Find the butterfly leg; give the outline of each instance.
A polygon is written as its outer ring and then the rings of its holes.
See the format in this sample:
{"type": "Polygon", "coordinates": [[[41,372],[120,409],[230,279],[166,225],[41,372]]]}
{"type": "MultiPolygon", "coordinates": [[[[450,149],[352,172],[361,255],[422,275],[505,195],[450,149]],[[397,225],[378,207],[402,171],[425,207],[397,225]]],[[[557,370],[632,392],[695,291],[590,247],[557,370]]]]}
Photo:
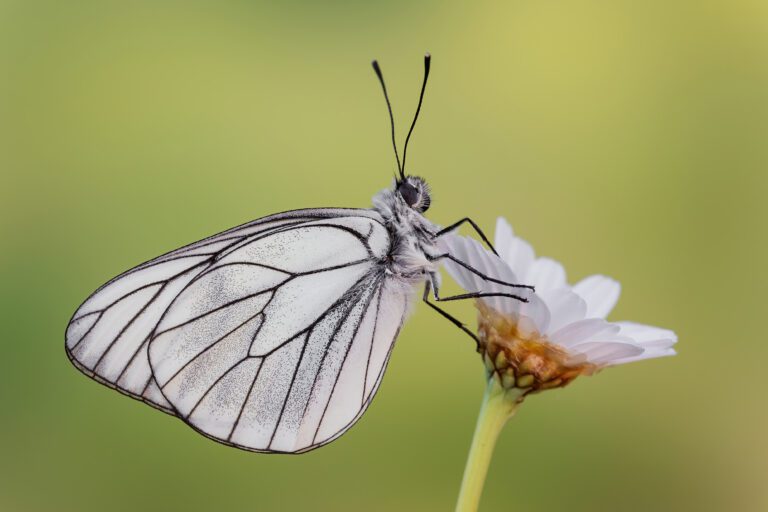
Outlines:
{"type": "MultiPolygon", "coordinates": [[[[442,259],[448,259],[463,267],[471,272],[487,281],[511,287],[528,289],[534,291],[536,287],[529,285],[510,283],[490,277],[470,265],[447,253],[446,253],[434,256],[426,256],[431,261],[438,261],[442,259]]],[[[522,297],[512,296],[526,303],[528,299],[523,299],[522,297]]],[[[464,298],[471,298],[469,297],[461,297],[464,298]]]]}
{"type": "Polygon", "coordinates": [[[494,254],[498,256],[497,252],[493,245],[478,225],[469,217],[466,217],[462,219],[441,230],[434,234],[434,238],[439,238],[439,237],[456,229],[464,223],[466,222],[470,224],[481,238],[491,250],[494,254]]]}
{"type": "MultiPolygon", "coordinates": [[[[423,297],[423,301],[430,307],[463,331],[473,339],[478,347],[480,346],[479,338],[462,322],[435,304],[429,301],[429,296],[431,289],[432,280],[426,280],[423,297]]],[[[437,293],[434,294],[437,298],[437,293]]]]}
{"type": "Polygon", "coordinates": [[[435,287],[434,294],[435,301],[443,302],[459,300],[474,299],[486,297],[505,297],[512,298],[521,302],[528,303],[528,299],[517,295],[498,292],[473,292],[445,297],[438,297],[438,291],[435,287]]]}
{"type": "Polygon", "coordinates": [[[509,297],[524,302],[528,302],[528,299],[512,294],[488,292],[475,292],[456,295],[445,297],[440,297],[438,283],[433,275],[425,283],[425,287],[423,297],[423,301],[429,306],[451,322],[475,340],[479,347],[479,339],[474,333],[467,328],[465,324],[451,315],[435,304],[429,301],[429,297],[430,291],[433,291],[434,301],[441,302],[489,297],[509,297]]]}

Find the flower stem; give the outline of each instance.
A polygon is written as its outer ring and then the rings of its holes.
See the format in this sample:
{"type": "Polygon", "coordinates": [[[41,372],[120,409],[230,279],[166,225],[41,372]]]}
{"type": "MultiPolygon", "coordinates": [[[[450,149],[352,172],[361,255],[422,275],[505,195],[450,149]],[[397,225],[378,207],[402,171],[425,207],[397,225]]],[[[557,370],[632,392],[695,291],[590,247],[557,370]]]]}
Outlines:
{"type": "Polygon", "coordinates": [[[498,384],[498,379],[491,377],[488,382],[476,426],[464,473],[462,484],[455,512],[476,512],[478,508],[485,480],[496,442],[503,427],[516,411],[519,405],[518,398],[522,395],[515,389],[507,391],[498,384]]]}

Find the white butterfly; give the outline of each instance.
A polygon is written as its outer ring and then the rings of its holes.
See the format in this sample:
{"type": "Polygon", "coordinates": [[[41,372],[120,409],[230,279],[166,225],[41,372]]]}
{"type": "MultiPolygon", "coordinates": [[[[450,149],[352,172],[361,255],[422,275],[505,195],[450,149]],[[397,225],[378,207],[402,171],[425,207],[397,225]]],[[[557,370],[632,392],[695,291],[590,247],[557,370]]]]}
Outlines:
{"type": "MultiPolygon", "coordinates": [[[[423,216],[431,201],[425,180],[404,174],[406,149],[422,103],[431,60],[427,53],[419,106],[405,144],[402,166],[395,146],[399,174],[394,187],[375,195],[372,209],[319,208],[285,212],[259,219],[155,258],[109,281],[90,296],[75,313],[66,331],[66,351],[73,364],[89,377],[178,417],[209,438],[243,449],[262,452],[301,453],[335,440],[360,418],[377,391],[395,341],[409,309],[416,285],[425,282],[424,301],[473,337],[460,322],[427,300],[431,288],[435,300],[453,300],[489,295],[474,293],[439,298],[438,262],[447,258],[492,281],[514,287],[531,288],[497,280],[440,250],[439,237],[468,221],[487,239],[468,218],[441,230],[423,216]]],[[[374,67],[384,90],[395,139],[392,113],[380,69],[374,61],[374,67]]],[[[499,293],[512,299],[527,300],[519,295],[499,293]]]]}

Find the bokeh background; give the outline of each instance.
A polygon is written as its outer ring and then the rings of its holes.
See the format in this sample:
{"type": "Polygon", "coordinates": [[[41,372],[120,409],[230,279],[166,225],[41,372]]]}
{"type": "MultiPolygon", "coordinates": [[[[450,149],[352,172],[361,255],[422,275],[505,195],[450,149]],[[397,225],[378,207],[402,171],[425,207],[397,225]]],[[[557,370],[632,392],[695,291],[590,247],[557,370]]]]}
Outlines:
{"type": "MultiPolygon", "coordinates": [[[[402,333],[381,391],[367,414],[348,434],[325,448],[298,457],[257,455],[214,444],[174,419],[90,381],[70,366],[63,351],[63,332],[72,312],[92,290],[127,267],[191,241],[272,212],[311,206],[367,206],[373,193],[388,184],[394,168],[384,101],[369,62],[379,57],[390,88],[402,141],[416,103],[425,49],[433,53],[433,74],[409,156],[410,169],[428,178],[435,192],[431,218],[442,225],[468,213],[491,231],[496,215],[505,215],[540,253],[563,260],[571,281],[600,271],[623,283],[623,296],[612,316],[673,328],[680,335],[679,356],[613,369],[529,400],[502,435],[483,497],[482,510],[768,511],[768,403],[765,384],[768,190],[768,4],[761,0],[384,2],[120,1],[1,0],[0,5],[0,283],[2,349],[0,377],[0,509],[9,511],[298,510],[444,511],[453,508],[483,388],[481,365],[469,339],[422,305],[402,333]]],[[[474,317],[471,303],[451,307],[459,317],[474,317]]]]}

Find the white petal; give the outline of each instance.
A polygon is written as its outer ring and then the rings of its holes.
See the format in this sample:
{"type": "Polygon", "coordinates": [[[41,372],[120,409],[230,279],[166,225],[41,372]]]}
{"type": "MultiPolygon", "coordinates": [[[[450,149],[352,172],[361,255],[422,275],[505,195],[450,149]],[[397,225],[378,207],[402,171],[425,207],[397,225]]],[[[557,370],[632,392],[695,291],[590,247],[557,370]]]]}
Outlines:
{"type": "Polygon", "coordinates": [[[512,269],[516,275],[521,276],[526,275],[534,259],[534,252],[529,243],[522,239],[513,235],[512,228],[502,217],[497,220],[497,230],[495,247],[499,255],[512,269]]]}
{"type": "MultiPolygon", "coordinates": [[[[440,242],[441,249],[448,252],[458,259],[485,275],[498,280],[511,283],[518,283],[517,277],[507,264],[472,238],[453,235],[445,235],[445,239],[440,242]]],[[[455,262],[445,259],[443,263],[448,272],[467,292],[498,293],[512,294],[527,297],[531,294],[528,290],[516,288],[487,280],[455,262]]],[[[507,314],[516,315],[521,302],[509,297],[487,297],[482,300],[489,306],[498,311],[507,314]]]]}
{"type": "Polygon", "coordinates": [[[516,236],[509,245],[505,256],[499,250],[499,253],[503,260],[507,262],[514,272],[518,275],[527,275],[535,258],[535,254],[531,245],[526,241],[516,236]]]}
{"type": "MultiPolygon", "coordinates": [[[[477,260],[476,254],[472,244],[472,240],[466,237],[454,235],[445,235],[446,243],[442,244],[446,251],[458,260],[473,268],[477,268],[481,266],[481,262],[477,260]]],[[[441,262],[452,277],[466,290],[471,292],[477,290],[481,282],[476,274],[464,266],[449,259],[445,258],[441,262]]]]}
{"type": "MultiPolygon", "coordinates": [[[[551,315],[549,309],[542,299],[537,294],[533,294],[528,297],[529,303],[523,303],[516,301],[518,305],[520,317],[518,323],[518,329],[523,337],[546,333],[550,322],[551,315]]],[[[514,299],[504,299],[511,301],[514,299]]]]}
{"type": "Polygon", "coordinates": [[[621,359],[637,357],[643,353],[643,348],[630,343],[614,342],[586,342],[573,347],[568,351],[573,354],[580,354],[586,357],[589,362],[596,364],[612,364],[621,359]]]}
{"type": "MultiPolygon", "coordinates": [[[[488,272],[487,266],[481,253],[477,249],[476,244],[473,239],[465,238],[465,249],[464,258],[458,258],[474,269],[484,274],[488,272]]],[[[486,281],[484,280],[474,272],[467,270],[471,274],[472,286],[466,289],[469,292],[482,291],[486,281]]]]}
{"type": "Polygon", "coordinates": [[[553,333],[567,325],[584,319],[586,314],[587,308],[586,302],[583,299],[568,288],[560,288],[547,290],[539,292],[537,287],[536,294],[544,301],[550,311],[551,317],[549,325],[545,334],[553,333]]]}
{"type": "Polygon", "coordinates": [[[673,331],[661,328],[630,322],[617,322],[621,329],[620,334],[631,338],[641,345],[647,348],[655,348],[666,349],[677,343],[677,336],[673,331]]]}
{"type": "Polygon", "coordinates": [[[676,355],[675,350],[671,348],[663,349],[649,349],[645,348],[647,349],[641,354],[637,356],[618,359],[611,362],[611,365],[625,364],[626,363],[639,361],[647,359],[664,357],[676,355]]]}
{"type": "Polygon", "coordinates": [[[558,262],[549,258],[542,257],[534,261],[526,276],[521,276],[526,282],[526,284],[534,285],[538,292],[561,287],[566,286],[566,273],[562,265],[558,262]]]}
{"type": "MultiPolygon", "coordinates": [[[[443,259],[442,262],[444,267],[448,273],[460,286],[466,290],[472,290],[476,287],[475,280],[475,275],[465,268],[458,264],[448,259],[443,259]]],[[[452,255],[458,259],[466,262],[468,259],[467,251],[468,243],[464,237],[448,234],[439,239],[439,248],[452,255]]]]}
{"type": "Polygon", "coordinates": [[[507,271],[507,265],[487,251],[479,242],[473,239],[468,239],[468,252],[470,255],[470,261],[474,268],[487,276],[499,279],[499,275],[507,271]]]}
{"type": "Polygon", "coordinates": [[[600,275],[593,275],[582,280],[573,287],[574,291],[582,297],[587,303],[588,308],[587,313],[587,317],[602,318],[606,318],[617,302],[620,294],[620,284],[616,281],[608,277],[600,275]]]}
{"type": "MultiPolygon", "coordinates": [[[[502,270],[501,266],[507,267],[500,260],[492,261],[484,253],[484,249],[475,240],[469,240],[467,245],[468,253],[468,262],[477,270],[487,276],[492,277],[498,276],[502,270]]],[[[498,285],[479,276],[475,275],[474,280],[475,284],[473,289],[467,289],[468,292],[499,293],[497,289],[498,285]]],[[[484,302],[495,310],[503,312],[504,303],[501,297],[485,297],[484,302]]]]}
{"type": "MultiPolygon", "coordinates": [[[[489,277],[509,283],[517,283],[517,278],[515,274],[506,263],[485,248],[477,241],[471,239],[472,261],[476,263],[479,270],[489,277]]],[[[486,280],[478,276],[476,280],[478,286],[476,290],[471,290],[487,293],[502,293],[527,297],[531,295],[528,290],[517,288],[486,280]]],[[[486,303],[498,311],[508,314],[515,315],[519,312],[522,302],[510,297],[497,296],[485,298],[486,303]]]]}
{"type": "MultiPolygon", "coordinates": [[[[592,362],[608,365],[616,365],[648,359],[674,355],[675,351],[671,347],[677,340],[675,333],[669,330],[630,322],[609,324],[619,328],[619,332],[608,336],[601,334],[585,342],[569,348],[574,353],[586,353],[592,362]],[[599,356],[593,351],[598,350],[596,343],[602,343],[607,345],[620,344],[635,346],[638,350],[632,351],[628,349],[624,352],[618,351],[610,352],[610,357],[606,356],[601,352],[599,356]]],[[[609,349],[599,349],[601,351],[609,349]]]]}
{"type": "Polygon", "coordinates": [[[514,237],[513,231],[511,226],[506,219],[502,217],[498,217],[496,222],[494,246],[496,247],[503,246],[508,247],[514,237]]]}
{"type": "Polygon", "coordinates": [[[593,340],[598,336],[606,337],[610,336],[614,336],[620,331],[619,327],[602,319],[596,318],[588,318],[567,325],[552,334],[549,338],[552,342],[567,348],[582,343],[593,340]]]}

